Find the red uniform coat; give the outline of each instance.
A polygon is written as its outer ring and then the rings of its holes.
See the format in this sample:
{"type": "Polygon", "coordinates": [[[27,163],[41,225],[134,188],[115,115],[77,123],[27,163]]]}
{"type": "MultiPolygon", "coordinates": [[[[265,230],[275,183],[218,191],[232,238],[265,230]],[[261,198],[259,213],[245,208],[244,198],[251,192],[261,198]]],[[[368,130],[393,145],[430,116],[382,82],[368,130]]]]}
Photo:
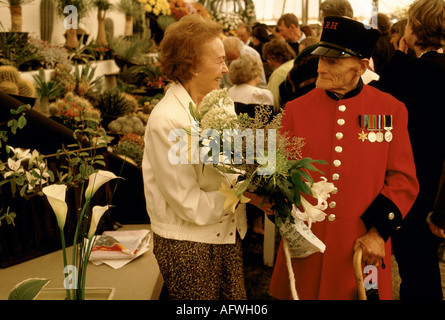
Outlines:
{"type": "MultiPolygon", "coordinates": [[[[316,253],[306,258],[292,258],[293,268],[296,280],[296,288],[300,299],[357,299],[357,291],[352,261],[354,241],[372,227],[376,228],[385,240],[389,238],[391,232],[398,227],[404,215],[409,211],[418,193],[418,186],[410,141],[407,129],[408,114],[404,105],[393,97],[365,84],[351,97],[338,100],[333,98],[332,94],[317,88],[305,95],[287,104],[282,123],[282,133],[288,132],[290,136],[305,137],[306,145],[302,148],[303,156],[329,161],[329,165],[318,165],[328,180],[333,182],[338,191],[328,199],[327,219],[312,224],[312,230],[317,237],[327,245],[324,253],[316,253]],[[359,140],[359,134],[362,130],[359,121],[359,115],[393,115],[393,141],[373,142],[359,140]]],[[[291,299],[288,274],[283,249],[280,245],[270,287],[273,296],[279,299],[291,299]]],[[[378,267],[378,290],[381,299],[392,299],[390,241],[386,241],[385,268],[378,267]]],[[[313,174],[314,180],[319,181],[319,174],[313,174]]]]}

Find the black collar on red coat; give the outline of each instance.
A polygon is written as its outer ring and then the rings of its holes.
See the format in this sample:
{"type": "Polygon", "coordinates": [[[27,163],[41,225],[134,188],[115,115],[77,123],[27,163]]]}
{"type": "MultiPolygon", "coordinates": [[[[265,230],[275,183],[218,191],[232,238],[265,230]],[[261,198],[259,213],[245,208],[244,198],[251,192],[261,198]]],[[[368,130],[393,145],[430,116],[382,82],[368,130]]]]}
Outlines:
{"type": "Polygon", "coordinates": [[[363,82],[361,77],[360,77],[357,85],[354,89],[347,93],[342,97],[341,97],[336,93],[329,91],[326,90],[326,94],[332,99],[338,101],[344,99],[352,98],[352,97],[356,96],[360,93],[363,88],[363,82]]]}

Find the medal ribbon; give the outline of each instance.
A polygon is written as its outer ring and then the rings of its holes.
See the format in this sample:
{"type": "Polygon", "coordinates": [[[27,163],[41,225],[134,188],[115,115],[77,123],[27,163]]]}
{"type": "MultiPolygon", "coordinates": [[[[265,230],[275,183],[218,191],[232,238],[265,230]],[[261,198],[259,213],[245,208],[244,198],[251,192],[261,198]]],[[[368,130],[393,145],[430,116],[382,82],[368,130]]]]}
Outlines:
{"type": "Polygon", "coordinates": [[[376,129],[376,115],[367,115],[368,118],[369,116],[368,129],[368,130],[372,131],[376,129]]]}
{"type": "Polygon", "coordinates": [[[384,126],[386,128],[392,128],[392,115],[385,115],[384,118],[384,123],[385,121],[384,126]]]}
{"type": "Polygon", "coordinates": [[[383,116],[381,115],[377,115],[377,129],[380,131],[382,128],[382,122],[383,116]]]}

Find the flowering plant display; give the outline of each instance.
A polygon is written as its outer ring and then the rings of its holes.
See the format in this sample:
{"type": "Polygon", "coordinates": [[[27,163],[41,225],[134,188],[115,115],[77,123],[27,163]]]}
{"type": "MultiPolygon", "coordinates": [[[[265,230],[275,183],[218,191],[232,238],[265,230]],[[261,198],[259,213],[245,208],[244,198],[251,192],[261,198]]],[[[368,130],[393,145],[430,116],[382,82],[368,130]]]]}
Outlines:
{"type": "Polygon", "coordinates": [[[62,62],[68,63],[69,53],[65,47],[61,45],[57,45],[34,37],[30,37],[28,42],[37,48],[45,68],[49,69],[53,69],[57,63],[64,63],[62,62]]]}
{"type": "MultiPolygon", "coordinates": [[[[90,210],[90,202],[96,192],[99,188],[110,180],[118,178],[114,173],[102,170],[98,170],[88,176],[88,184],[85,190],[82,184],[83,197],[81,197],[82,209],[78,218],[74,236],[71,265],[68,265],[66,243],[64,233],[64,229],[68,212],[68,206],[65,199],[67,188],[67,184],[54,184],[46,186],[42,190],[55,214],[60,233],[62,246],[63,270],[65,276],[64,283],[67,300],[85,300],[85,292],[86,276],[88,261],[95,241],[94,237],[100,220],[105,212],[109,209],[109,205],[103,206],[96,205],[90,210]]],[[[9,300],[21,299],[34,299],[42,288],[49,282],[49,279],[30,278],[20,283],[10,292],[9,300]]]]}
{"type": "Polygon", "coordinates": [[[168,0],[170,6],[171,16],[172,16],[177,20],[178,20],[184,16],[189,14],[189,7],[187,3],[185,1],[181,0],[168,0]]]}
{"type": "Polygon", "coordinates": [[[194,14],[198,14],[205,18],[210,18],[210,16],[205,7],[201,4],[197,2],[189,3],[191,2],[186,2],[183,0],[168,0],[170,7],[171,15],[175,20],[179,20],[181,18],[186,15],[194,14]]]}
{"type": "Polygon", "coordinates": [[[62,123],[69,128],[73,130],[78,129],[81,125],[85,125],[86,127],[95,128],[100,120],[100,111],[92,106],[90,102],[84,98],[76,95],[72,92],[68,92],[63,98],[57,100],[53,103],[51,103],[49,109],[51,115],[60,118],[62,123]]]}
{"type": "Polygon", "coordinates": [[[213,18],[214,20],[222,25],[224,29],[224,33],[227,35],[231,36],[235,36],[238,26],[245,22],[242,15],[240,13],[236,12],[213,12],[213,18]]]}
{"type": "Polygon", "coordinates": [[[102,185],[113,179],[118,178],[113,172],[99,170],[89,175],[87,188],[82,187],[84,194],[81,200],[83,203],[81,212],[75,230],[71,265],[67,265],[66,248],[63,228],[64,229],[68,208],[65,198],[67,187],[65,184],[55,184],[45,187],[42,191],[46,196],[56,216],[61,235],[65,280],[64,284],[67,294],[67,300],[81,300],[85,299],[85,288],[86,274],[89,257],[94,243],[94,237],[99,222],[104,213],[109,209],[109,205],[103,206],[94,206],[90,211],[90,203],[93,196],[102,185]],[[70,280],[69,271],[73,271],[74,268],[72,284],[68,281],[70,280]]]}
{"type": "MultiPolygon", "coordinates": [[[[8,131],[0,131],[0,154],[3,158],[0,162],[0,197],[2,204],[1,211],[6,206],[5,201],[10,194],[13,198],[17,193],[23,198],[27,199],[32,196],[46,196],[51,207],[55,214],[61,238],[64,269],[60,271],[65,274],[64,284],[68,299],[85,299],[85,284],[88,259],[94,242],[94,236],[101,218],[105,212],[109,209],[109,205],[91,207],[93,197],[98,189],[110,180],[118,178],[114,173],[98,168],[105,166],[104,156],[98,150],[107,147],[109,141],[103,129],[96,122],[95,129],[82,124],[74,132],[74,137],[78,138],[76,144],[64,146],[52,155],[42,155],[36,150],[13,147],[8,144],[8,131]],[[76,227],[73,242],[72,260],[70,265],[67,264],[66,245],[64,234],[64,229],[69,209],[65,199],[68,188],[80,188],[78,203],[79,212],[71,212],[77,219],[76,227]],[[48,166],[48,160],[51,156],[61,161],[61,165],[52,171],[48,166]],[[10,191],[2,186],[10,185],[10,191]]],[[[49,280],[32,278],[24,281],[16,286],[10,293],[10,299],[33,299],[49,280]]],[[[10,112],[15,116],[6,123],[12,134],[26,125],[25,111],[31,108],[28,104],[10,112]]],[[[6,212],[0,218],[12,225],[17,214],[8,206],[6,212]]]]}
{"type": "MultiPolygon", "coordinates": [[[[10,186],[8,193],[4,188],[0,193],[0,197],[2,204],[0,208],[0,226],[3,219],[9,224],[14,224],[14,220],[16,213],[9,207],[9,201],[17,196],[27,199],[32,196],[37,194],[41,194],[42,187],[50,181],[54,181],[54,176],[51,170],[48,169],[44,156],[40,154],[37,150],[24,149],[8,145],[8,131],[1,130],[0,133],[0,153],[1,157],[0,166],[0,187],[8,185],[10,186]]],[[[12,109],[10,111],[14,117],[7,122],[7,126],[10,130],[12,134],[16,134],[17,130],[23,129],[27,122],[24,113],[31,108],[29,105],[23,105],[16,110],[12,109]]]]}
{"type": "Polygon", "coordinates": [[[169,15],[171,14],[170,9],[170,5],[167,0],[138,0],[138,2],[142,4],[146,12],[154,14],[155,16],[164,15],[169,15]]]}

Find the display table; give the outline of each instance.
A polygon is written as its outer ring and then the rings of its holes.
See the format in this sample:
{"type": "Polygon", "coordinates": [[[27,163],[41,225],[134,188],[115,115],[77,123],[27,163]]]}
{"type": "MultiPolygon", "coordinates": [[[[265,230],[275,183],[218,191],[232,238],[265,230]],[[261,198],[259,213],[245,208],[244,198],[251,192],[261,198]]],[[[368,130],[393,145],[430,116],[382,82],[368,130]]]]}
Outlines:
{"type": "MultiPolygon", "coordinates": [[[[153,241],[151,237],[150,250],[121,268],[119,269],[114,269],[104,264],[97,266],[89,262],[86,281],[87,287],[115,287],[114,300],[156,300],[159,298],[163,284],[163,280],[156,260],[152,250],[153,248],[153,241]]],[[[52,280],[45,288],[62,288],[64,279],[63,268],[62,251],[61,250],[0,270],[0,300],[7,300],[10,290],[18,283],[26,279],[35,277],[40,278],[48,278],[52,280]]],[[[144,225],[126,225],[118,230],[133,230],[150,229],[150,225],[144,225]]],[[[67,254],[69,264],[71,260],[71,255],[67,254]]]]}

